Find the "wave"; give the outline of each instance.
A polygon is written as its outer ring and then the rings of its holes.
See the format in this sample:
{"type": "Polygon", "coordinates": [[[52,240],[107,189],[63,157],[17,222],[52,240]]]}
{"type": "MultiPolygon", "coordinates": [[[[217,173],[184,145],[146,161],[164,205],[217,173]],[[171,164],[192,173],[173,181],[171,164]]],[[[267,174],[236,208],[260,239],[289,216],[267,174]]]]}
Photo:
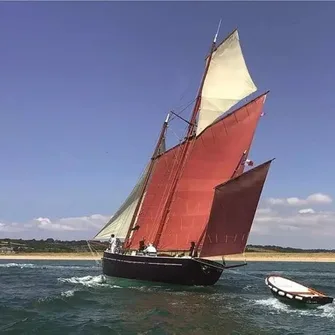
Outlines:
{"type": "MultiPolygon", "coordinates": [[[[161,292],[161,291],[174,293],[178,293],[179,288],[172,288],[168,285],[160,285],[158,284],[152,285],[152,283],[144,283],[140,281],[137,282],[138,285],[134,284],[134,282],[127,279],[123,279],[117,278],[116,280],[111,278],[106,277],[103,275],[97,275],[95,276],[89,275],[85,276],[75,276],[67,278],[61,277],[57,278],[58,282],[63,283],[75,285],[79,285],[92,288],[97,288],[102,287],[106,288],[127,289],[145,292],[161,292]]],[[[193,291],[197,289],[197,287],[193,287],[193,291]]],[[[183,287],[182,291],[185,291],[185,288],[183,287]]],[[[199,287],[198,290],[201,289],[203,287],[199,287]]],[[[182,292],[186,294],[188,292],[182,292]]]]}
{"type": "Polygon", "coordinates": [[[93,276],[87,275],[89,276],[80,277],[60,278],[57,279],[59,282],[73,284],[78,284],[89,287],[103,287],[118,288],[122,288],[120,287],[121,286],[108,284],[107,281],[106,277],[102,275],[93,276]]]}
{"type": "Polygon", "coordinates": [[[291,313],[298,314],[301,316],[309,316],[327,318],[335,319],[335,305],[334,303],[316,307],[312,309],[300,309],[289,306],[275,298],[266,298],[268,299],[253,300],[253,304],[262,306],[269,310],[269,313],[291,313]]]}
{"type": "Polygon", "coordinates": [[[71,306],[68,303],[68,299],[72,299],[73,298],[82,303],[82,299],[80,296],[80,292],[79,292],[75,289],[71,289],[69,290],[65,290],[60,292],[56,294],[52,294],[41,297],[40,297],[36,300],[38,305],[43,305],[45,309],[46,308],[56,309],[63,308],[67,309],[71,306]],[[79,295],[75,293],[75,292],[79,293],[79,295]]]}
{"type": "Polygon", "coordinates": [[[22,319],[12,322],[1,327],[0,326],[0,330],[1,332],[10,329],[8,328],[12,328],[14,326],[19,324],[20,323],[25,322],[29,319],[27,318],[23,318],[25,319],[22,319]]]}
{"type": "Polygon", "coordinates": [[[0,267],[9,268],[14,267],[18,267],[22,269],[23,268],[34,268],[35,266],[35,264],[28,263],[24,264],[18,263],[7,263],[3,264],[0,264],[0,267]]]}
{"type": "Polygon", "coordinates": [[[44,264],[46,265],[41,264],[29,263],[0,263],[0,268],[14,268],[14,267],[23,269],[26,268],[46,269],[96,269],[96,270],[100,269],[100,267],[91,265],[86,266],[62,265],[50,265],[44,264]]]}
{"type": "Polygon", "coordinates": [[[67,290],[69,291],[61,292],[61,296],[64,297],[72,297],[74,295],[75,291],[76,290],[67,290]]]}

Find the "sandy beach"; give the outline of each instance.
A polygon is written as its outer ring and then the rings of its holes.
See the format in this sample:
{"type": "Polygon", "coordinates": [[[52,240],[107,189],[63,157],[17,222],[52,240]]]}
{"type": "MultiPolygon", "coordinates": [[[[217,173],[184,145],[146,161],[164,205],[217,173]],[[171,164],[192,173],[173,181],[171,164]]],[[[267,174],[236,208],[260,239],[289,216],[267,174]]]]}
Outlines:
{"type": "MultiPolygon", "coordinates": [[[[244,261],[244,260],[248,261],[277,262],[335,262],[335,253],[287,253],[265,252],[250,252],[245,254],[245,256],[238,255],[234,255],[225,257],[226,261],[244,261]]],[[[212,258],[218,260],[221,258],[212,258]]]]}
{"type": "MultiPolygon", "coordinates": [[[[335,253],[287,253],[265,252],[250,252],[245,254],[245,256],[241,255],[225,256],[226,261],[234,261],[241,262],[245,261],[280,262],[335,262],[335,253]]],[[[98,260],[102,258],[102,253],[93,256],[91,253],[30,253],[28,254],[16,254],[0,255],[0,260],[98,260]]],[[[209,259],[217,260],[221,260],[220,256],[209,259]]]]}

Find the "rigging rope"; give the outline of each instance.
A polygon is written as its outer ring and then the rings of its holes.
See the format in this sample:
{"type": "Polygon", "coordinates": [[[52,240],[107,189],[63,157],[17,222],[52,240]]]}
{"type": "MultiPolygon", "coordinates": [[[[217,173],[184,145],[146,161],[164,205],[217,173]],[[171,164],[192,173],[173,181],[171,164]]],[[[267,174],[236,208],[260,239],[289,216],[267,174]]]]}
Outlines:
{"type": "MultiPolygon", "coordinates": [[[[179,113],[175,113],[179,116],[189,107],[195,102],[196,98],[192,99],[179,113]]],[[[175,119],[177,117],[173,115],[170,120],[171,121],[175,119]]],[[[179,108],[183,106],[182,104],[179,108]]]]}
{"type": "MultiPolygon", "coordinates": [[[[258,280],[264,281],[264,279],[260,277],[246,273],[246,269],[244,267],[244,270],[240,272],[240,271],[233,270],[228,268],[223,271],[229,271],[235,274],[245,275],[243,276],[254,278],[258,280]]],[[[246,265],[247,263],[247,261],[245,251],[243,252],[244,262],[246,265]]],[[[222,256],[222,261],[225,262],[224,256],[222,256]]]]}
{"type": "Polygon", "coordinates": [[[168,129],[171,130],[169,131],[173,133],[172,134],[176,136],[176,137],[179,142],[178,144],[181,144],[183,140],[182,141],[182,137],[181,139],[173,129],[168,129]]]}
{"type": "MultiPolygon", "coordinates": [[[[93,257],[99,256],[99,254],[95,249],[96,254],[97,255],[95,255],[93,250],[88,240],[86,241],[89,249],[93,257]]],[[[95,263],[99,266],[100,266],[100,261],[96,259],[94,259],[95,263]]]]}
{"type": "Polygon", "coordinates": [[[240,272],[235,270],[227,269],[223,270],[225,271],[229,271],[235,274],[238,274],[253,278],[254,278],[258,280],[264,281],[264,279],[260,277],[254,275],[248,274],[244,272],[240,272]]]}

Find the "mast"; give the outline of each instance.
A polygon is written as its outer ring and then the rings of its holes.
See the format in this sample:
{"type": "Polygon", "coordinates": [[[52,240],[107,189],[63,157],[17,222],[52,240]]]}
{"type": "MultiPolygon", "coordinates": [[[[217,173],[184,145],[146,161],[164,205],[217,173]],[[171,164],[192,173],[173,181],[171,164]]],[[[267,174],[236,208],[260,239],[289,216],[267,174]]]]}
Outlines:
{"type": "Polygon", "coordinates": [[[166,118],[161,129],[161,131],[155,148],[148,168],[148,172],[145,179],[141,194],[140,196],[133,215],[133,216],[124,242],[127,250],[128,246],[128,242],[130,235],[131,232],[141,205],[143,200],[146,189],[153,169],[155,161],[155,159],[159,153],[159,150],[163,139],[165,135],[169,120],[170,116],[170,112],[166,118]]]}
{"type": "Polygon", "coordinates": [[[181,156],[178,165],[177,172],[172,183],[168,197],[164,207],[162,217],[154,240],[154,244],[157,249],[162,233],[169,211],[178,182],[180,178],[183,166],[192,141],[195,137],[196,123],[196,118],[199,111],[201,99],[201,95],[204,84],[209,68],[212,57],[214,51],[216,46],[216,42],[220,27],[221,23],[221,19],[218,28],[211,45],[210,51],[207,62],[198,91],[196,100],[189,123],[187,133],[185,139],[185,145],[181,153],[181,156]]]}

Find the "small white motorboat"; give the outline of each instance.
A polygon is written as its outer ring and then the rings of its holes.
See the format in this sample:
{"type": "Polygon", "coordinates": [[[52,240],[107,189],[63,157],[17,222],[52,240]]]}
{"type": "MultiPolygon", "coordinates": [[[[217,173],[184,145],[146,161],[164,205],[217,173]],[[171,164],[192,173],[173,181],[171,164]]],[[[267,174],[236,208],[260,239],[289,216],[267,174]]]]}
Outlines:
{"type": "Polygon", "coordinates": [[[333,298],[326,295],[312,288],[303,285],[286,278],[276,275],[270,275],[265,278],[265,283],[271,290],[271,292],[275,297],[284,302],[291,303],[320,305],[324,305],[333,302],[333,298]]]}

